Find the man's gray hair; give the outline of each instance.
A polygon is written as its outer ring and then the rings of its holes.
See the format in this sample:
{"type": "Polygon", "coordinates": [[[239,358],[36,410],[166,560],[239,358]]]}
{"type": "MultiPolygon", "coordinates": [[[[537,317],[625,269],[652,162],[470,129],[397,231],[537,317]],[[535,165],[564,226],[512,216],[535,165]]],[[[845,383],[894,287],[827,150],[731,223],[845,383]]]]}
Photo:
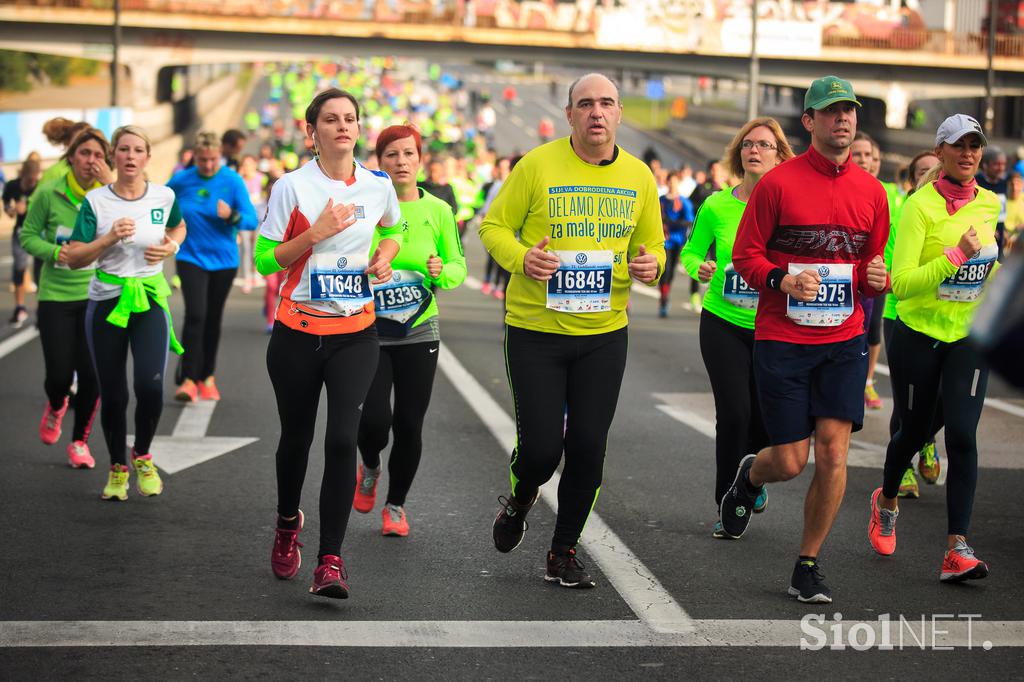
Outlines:
{"type": "Polygon", "coordinates": [[[617,104],[621,105],[620,87],[616,80],[602,73],[596,72],[591,72],[582,75],[574,80],[570,85],[568,91],[568,100],[567,107],[570,108],[573,106],[573,93],[577,85],[584,79],[593,76],[600,76],[606,79],[615,87],[617,104]]]}
{"type": "Polygon", "coordinates": [[[982,163],[988,163],[997,160],[1001,158],[1005,160],[1007,155],[1000,146],[992,145],[985,148],[982,157],[982,163]]]}

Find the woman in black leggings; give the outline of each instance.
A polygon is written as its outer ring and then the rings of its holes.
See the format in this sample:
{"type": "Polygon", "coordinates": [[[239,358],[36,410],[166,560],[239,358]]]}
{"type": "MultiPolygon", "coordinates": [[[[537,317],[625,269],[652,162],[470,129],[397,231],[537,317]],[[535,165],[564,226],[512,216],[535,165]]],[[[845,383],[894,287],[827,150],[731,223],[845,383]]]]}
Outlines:
{"type": "MultiPolygon", "coordinates": [[[[718,191],[706,199],[697,214],[692,234],[682,252],[682,264],[694,281],[711,282],[701,312],[699,339],[702,356],[711,383],[716,409],[716,438],[715,443],[716,477],[714,491],[716,510],[734,478],[741,459],[769,445],[757,398],[753,369],[754,326],[758,296],[756,291],[748,287],[732,266],[732,249],[741,217],[751,193],[762,175],[794,155],[777,121],[771,118],[756,118],[744,125],[727,147],[724,161],[732,174],[742,178],[741,184],[718,191]],[[715,260],[706,259],[713,248],[715,260]]],[[[755,512],[762,512],[768,502],[764,486],[753,507],[755,512]]],[[[716,539],[728,539],[719,521],[715,521],[712,534],[716,539]]]]}
{"type": "Polygon", "coordinates": [[[194,165],[175,174],[168,183],[178,198],[190,236],[175,259],[185,305],[182,339],[185,349],[179,369],[181,382],[174,396],[178,401],[191,402],[198,399],[219,400],[220,394],[214,376],[224,308],[238,269],[239,255],[235,235],[241,230],[255,230],[257,218],[243,180],[234,170],[222,165],[221,141],[214,133],[199,132],[194,147],[194,165]]]}
{"type": "Polygon", "coordinates": [[[44,385],[47,401],[40,424],[39,434],[43,444],[52,445],[60,439],[63,419],[70,404],[75,414],[71,440],[66,452],[70,466],[77,468],[93,468],[95,464],[88,443],[98,403],[98,387],[86,340],[85,319],[92,273],[90,269],[70,270],[68,263],[68,242],[87,191],[100,187],[98,179],[103,172],[109,173],[110,145],[100,130],[86,126],[70,142],[65,158],[70,170],[51,184],[39,186],[32,196],[20,237],[22,247],[43,264],[39,284],[37,320],[44,357],[45,373],[44,385]],[[72,398],[69,393],[77,371],[78,389],[72,398]]]}
{"type": "Polygon", "coordinates": [[[68,260],[73,269],[96,262],[96,271],[90,284],[85,329],[99,385],[101,401],[101,422],[111,459],[111,470],[101,499],[124,501],[127,497],[129,471],[127,455],[127,411],[129,400],[127,381],[127,354],[131,348],[134,372],[135,412],[135,440],[130,459],[137,476],[137,491],[144,496],[160,495],[164,486],[149,450],[162,412],[164,374],[168,347],[179,353],[182,349],[173,335],[167,299],[171,292],[163,274],[163,261],[175,255],[187,232],[172,190],[146,181],[144,171],[150,157],[150,142],[144,131],[134,125],[116,129],[111,142],[118,179],[112,184],[87,193],[70,240],[68,260]]]}
{"type": "Polygon", "coordinates": [[[935,152],[940,161],[904,206],[892,260],[892,287],[897,299],[897,318],[889,346],[891,378],[901,423],[887,450],[882,486],[873,492],[870,503],[869,540],[879,554],[892,555],[896,548],[897,496],[901,479],[914,454],[931,438],[935,412],[941,398],[948,462],[947,490],[948,538],[940,575],[942,582],[984,578],[988,573],[988,564],[978,559],[967,542],[977,478],[977,428],[985,398],[989,370],[982,356],[968,341],[969,326],[989,276],[997,268],[995,226],[1000,207],[998,197],[974,182],[986,140],[978,121],[960,113],[945,119],[937,131],[935,152]]]}
{"type": "Polygon", "coordinates": [[[348,598],[347,574],[340,554],[355,488],[356,446],[360,411],[375,372],[379,353],[370,276],[382,285],[391,278],[390,262],[398,251],[402,219],[394,189],[386,173],[368,170],[354,161],[353,150],[359,134],[359,107],[352,94],[330,88],[316,96],[305,112],[306,128],[318,154],[315,161],[285,175],[274,185],[255,249],[257,270],[264,276],[286,268],[287,272],[267,353],[267,365],[279,409],[281,436],[276,455],[278,494],[278,519],[271,559],[272,570],[279,579],[293,579],[301,565],[299,534],[305,518],[299,507],[321,390],[326,385],[328,401],[324,472],[320,490],[320,537],[318,560],[309,592],[323,597],[348,598]],[[378,230],[383,238],[371,255],[371,241],[378,230]]]}
{"type": "Polygon", "coordinates": [[[439,351],[440,336],[435,289],[451,289],[460,285],[466,277],[466,266],[456,223],[447,204],[417,187],[416,178],[420,165],[422,144],[419,132],[410,125],[396,125],[382,130],[376,141],[376,153],[381,169],[389,174],[399,199],[403,219],[408,227],[401,252],[392,263],[395,272],[391,283],[374,290],[381,354],[374,379],[367,397],[359,427],[358,445],[362,456],[353,507],[364,514],[373,509],[377,482],[381,469],[381,454],[393,430],[394,440],[388,461],[389,487],[382,515],[382,535],[407,536],[410,531],[404,505],[420,461],[422,449],[422,427],[430,400],[439,351]]]}

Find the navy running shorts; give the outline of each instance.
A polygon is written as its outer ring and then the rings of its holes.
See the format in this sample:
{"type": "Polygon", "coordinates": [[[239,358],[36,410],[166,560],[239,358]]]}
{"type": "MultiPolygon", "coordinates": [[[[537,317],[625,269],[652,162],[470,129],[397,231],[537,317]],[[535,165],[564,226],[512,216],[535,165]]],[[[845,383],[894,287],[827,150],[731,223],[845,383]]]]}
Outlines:
{"type": "Polygon", "coordinates": [[[830,418],[851,421],[855,432],[863,427],[864,411],[863,394],[868,361],[864,335],[859,335],[847,341],[816,345],[764,340],[754,341],[753,365],[761,410],[771,445],[778,445],[800,441],[808,437],[813,432],[816,418],[830,418]]]}

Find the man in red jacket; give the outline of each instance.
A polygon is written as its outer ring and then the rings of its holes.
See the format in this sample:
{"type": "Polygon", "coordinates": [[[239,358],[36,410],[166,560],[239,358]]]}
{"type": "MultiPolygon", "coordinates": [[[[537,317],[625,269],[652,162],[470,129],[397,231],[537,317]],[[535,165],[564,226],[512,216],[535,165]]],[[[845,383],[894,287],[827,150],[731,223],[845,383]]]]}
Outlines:
{"type": "Polygon", "coordinates": [[[815,472],[805,502],[803,538],[788,593],[803,602],[824,603],[833,601],[816,557],[830,529],[846,489],[846,458],[852,431],[862,428],[864,409],[862,387],[866,374],[867,350],[863,336],[863,313],[857,293],[875,297],[889,287],[882,254],[890,230],[886,195],[878,181],[850,160],[850,146],[856,132],[858,102],[849,82],[831,75],[814,81],[807,92],[802,122],[812,139],[809,150],[772,170],[755,187],[740,223],[733,253],[734,267],[747,283],[760,292],[755,329],[754,369],[764,419],[772,445],[760,453],[742,459],[734,484],[721,502],[720,514],[724,532],[737,539],[744,532],[762,485],[796,478],[808,463],[810,433],[815,432],[815,472]]]}

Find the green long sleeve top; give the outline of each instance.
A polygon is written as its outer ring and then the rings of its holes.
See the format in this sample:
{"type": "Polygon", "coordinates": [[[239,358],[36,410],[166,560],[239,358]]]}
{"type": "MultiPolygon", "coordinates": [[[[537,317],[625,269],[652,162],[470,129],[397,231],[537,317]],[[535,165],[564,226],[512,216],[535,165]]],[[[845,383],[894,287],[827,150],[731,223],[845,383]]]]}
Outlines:
{"type": "MultiPolygon", "coordinates": [[[[424,274],[423,285],[428,288],[453,289],[462,284],[467,274],[467,267],[455,219],[447,203],[418,188],[420,196],[418,200],[399,203],[403,221],[406,227],[399,252],[391,264],[393,271],[410,271],[424,274]],[[427,259],[434,254],[443,261],[442,270],[438,278],[430,278],[427,268],[427,259]]],[[[432,295],[430,304],[411,326],[415,328],[438,314],[437,298],[432,295]]],[[[370,250],[371,257],[382,238],[395,238],[375,233],[370,250]]]]}
{"type": "Polygon", "coordinates": [[[94,267],[73,270],[56,262],[56,257],[60,247],[70,239],[84,194],[80,195],[70,186],[67,174],[48,185],[41,185],[33,194],[20,235],[21,246],[31,255],[44,261],[39,284],[38,301],[78,301],[88,299],[89,284],[93,276],[94,267]]]}
{"type": "Polygon", "coordinates": [[[707,198],[696,215],[692,232],[681,253],[680,259],[684,268],[692,278],[697,279],[700,266],[705,261],[710,247],[714,244],[717,267],[710,281],[708,290],[703,302],[703,308],[726,321],[746,329],[754,329],[756,310],[756,291],[740,284],[742,280],[731,267],[733,246],[738,228],[746,203],[736,198],[732,188],[725,188],[707,198]],[[727,271],[731,272],[728,284],[749,294],[745,296],[732,296],[730,301],[725,295],[727,271]],[[747,308],[733,302],[741,300],[753,302],[753,307],[747,308]]]}

